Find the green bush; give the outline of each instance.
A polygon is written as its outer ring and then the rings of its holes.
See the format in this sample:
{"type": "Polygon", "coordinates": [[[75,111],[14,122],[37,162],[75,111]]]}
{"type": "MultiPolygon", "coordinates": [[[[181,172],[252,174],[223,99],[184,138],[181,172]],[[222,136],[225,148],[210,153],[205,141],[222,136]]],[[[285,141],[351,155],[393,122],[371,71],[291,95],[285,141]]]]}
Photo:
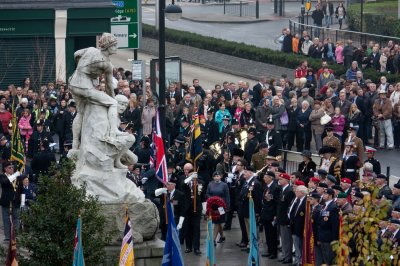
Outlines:
{"type": "MultiPolygon", "coordinates": [[[[198,34],[166,28],[166,41],[183,45],[185,45],[229,55],[250,60],[261,62],[283,67],[294,69],[298,67],[303,60],[307,60],[310,66],[314,69],[319,69],[321,66],[321,60],[307,57],[301,55],[289,54],[266,48],[262,48],[251,45],[200,35],[198,34]]],[[[158,39],[158,32],[154,26],[143,24],[142,30],[143,36],[155,39],[158,39]]],[[[380,74],[375,72],[371,69],[364,70],[364,77],[368,78],[375,82],[379,82],[380,74]]],[[[330,66],[334,71],[336,77],[345,74],[346,71],[342,65],[332,64],[330,66]]],[[[386,75],[389,82],[397,81],[398,75],[386,75]]]]}
{"type": "MultiPolygon", "coordinates": [[[[400,36],[400,20],[396,17],[381,12],[379,13],[370,13],[364,12],[363,17],[363,32],[380,35],[391,36],[400,36]]],[[[352,4],[347,13],[349,29],[355,31],[360,31],[361,10],[359,4],[352,4]]]]}
{"type": "Polygon", "coordinates": [[[71,184],[71,178],[75,165],[71,162],[65,162],[62,168],[58,169],[54,168],[49,176],[43,176],[39,177],[39,194],[36,202],[32,204],[28,212],[24,212],[21,218],[25,229],[19,233],[17,243],[20,246],[30,251],[28,257],[20,259],[23,265],[37,266],[44,265],[71,265],[73,256],[74,242],[78,212],[81,212],[82,222],[81,232],[82,234],[82,242],[84,253],[85,265],[100,265],[104,260],[105,253],[104,248],[108,242],[109,233],[105,229],[105,219],[101,214],[101,210],[96,198],[88,195],[87,197],[85,187],[77,188],[71,184]]]}

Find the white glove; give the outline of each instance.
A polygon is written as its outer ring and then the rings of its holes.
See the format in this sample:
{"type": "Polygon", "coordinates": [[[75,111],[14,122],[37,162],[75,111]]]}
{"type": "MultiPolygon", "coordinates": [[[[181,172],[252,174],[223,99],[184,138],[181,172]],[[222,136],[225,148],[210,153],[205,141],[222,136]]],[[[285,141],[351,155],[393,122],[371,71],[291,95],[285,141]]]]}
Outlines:
{"type": "Polygon", "coordinates": [[[185,218],[181,216],[180,215],[179,221],[177,226],[177,230],[180,230],[182,228],[183,224],[185,218]]]}
{"type": "Polygon", "coordinates": [[[228,183],[232,183],[234,176],[234,174],[230,173],[228,173],[227,182],[228,183]]]}
{"type": "Polygon", "coordinates": [[[158,188],[160,189],[156,189],[155,192],[155,196],[157,197],[163,194],[166,194],[167,192],[167,188],[158,188]]]}
{"type": "Polygon", "coordinates": [[[193,177],[191,176],[190,176],[184,180],[184,183],[187,184],[191,182],[193,177]]]}
{"type": "Polygon", "coordinates": [[[16,172],[10,176],[8,178],[11,183],[15,180],[16,180],[17,177],[20,176],[20,172],[18,171],[16,172]]]}
{"type": "Polygon", "coordinates": [[[148,179],[147,177],[143,177],[141,181],[142,184],[145,184],[148,179]]]}

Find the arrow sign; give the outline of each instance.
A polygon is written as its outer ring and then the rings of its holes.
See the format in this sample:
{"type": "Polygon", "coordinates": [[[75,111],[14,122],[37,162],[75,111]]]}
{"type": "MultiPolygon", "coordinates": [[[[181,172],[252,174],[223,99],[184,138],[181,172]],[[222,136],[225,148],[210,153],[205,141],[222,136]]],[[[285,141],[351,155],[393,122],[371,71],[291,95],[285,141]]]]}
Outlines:
{"type": "Polygon", "coordinates": [[[134,34],[129,35],[129,37],[134,38],[138,37],[136,36],[138,35],[134,33],[134,34]]]}

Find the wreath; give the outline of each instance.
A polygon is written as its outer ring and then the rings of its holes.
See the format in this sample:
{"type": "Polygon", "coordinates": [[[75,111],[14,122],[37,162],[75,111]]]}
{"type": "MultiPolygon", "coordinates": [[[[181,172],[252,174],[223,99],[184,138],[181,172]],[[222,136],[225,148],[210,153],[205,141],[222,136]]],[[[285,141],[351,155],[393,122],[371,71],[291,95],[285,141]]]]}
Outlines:
{"type": "Polygon", "coordinates": [[[225,211],[227,208],[225,201],[220,197],[216,196],[213,196],[207,199],[207,201],[206,214],[209,218],[210,216],[213,222],[214,222],[219,220],[221,216],[220,211],[219,213],[218,208],[223,207],[225,211]]]}

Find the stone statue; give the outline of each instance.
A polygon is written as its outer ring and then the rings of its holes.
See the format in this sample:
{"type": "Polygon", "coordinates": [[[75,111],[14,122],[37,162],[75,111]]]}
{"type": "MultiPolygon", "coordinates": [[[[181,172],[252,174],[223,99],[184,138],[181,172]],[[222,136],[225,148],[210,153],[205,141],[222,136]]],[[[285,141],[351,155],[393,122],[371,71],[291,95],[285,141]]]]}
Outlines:
{"type": "MultiPolygon", "coordinates": [[[[126,178],[128,167],[121,163],[121,157],[130,164],[137,163],[137,157],[129,149],[135,141],[135,137],[129,133],[121,132],[118,128],[120,122],[118,114],[123,112],[128,105],[128,99],[121,95],[114,96],[113,87],[113,66],[108,56],[116,53],[117,39],[110,33],[104,33],[99,42],[99,49],[91,47],[77,51],[74,55],[77,62],[77,67],[69,81],[69,86],[76,102],[77,108],[77,114],[73,123],[73,148],[67,156],[76,160],[76,169],[72,181],[74,185],[79,186],[85,183],[87,193],[97,196],[103,206],[106,217],[114,229],[116,224],[121,233],[124,229],[123,219],[125,205],[129,210],[131,219],[135,225],[133,235],[135,243],[145,240],[154,238],[159,222],[157,209],[153,203],[145,198],[144,194],[133,182],[126,178]],[[106,92],[96,90],[101,75],[103,75],[107,86],[106,92]]],[[[121,237],[122,233],[117,235],[121,237]]]]}

